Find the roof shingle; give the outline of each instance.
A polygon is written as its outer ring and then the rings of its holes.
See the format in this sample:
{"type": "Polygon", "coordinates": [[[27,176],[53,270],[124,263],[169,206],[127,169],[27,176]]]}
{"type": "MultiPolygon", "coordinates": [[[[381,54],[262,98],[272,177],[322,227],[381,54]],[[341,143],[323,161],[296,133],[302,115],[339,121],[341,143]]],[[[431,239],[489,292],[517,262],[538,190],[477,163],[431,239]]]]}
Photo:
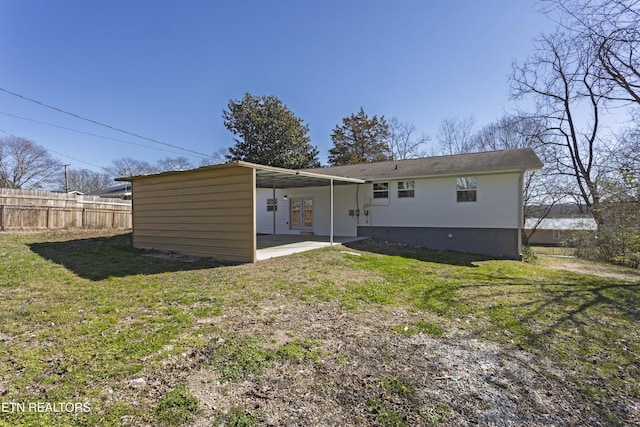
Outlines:
{"type": "Polygon", "coordinates": [[[543,164],[531,148],[517,149],[441,156],[413,159],[328,167],[309,169],[304,169],[304,171],[350,178],[357,178],[369,180],[382,179],[394,179],[414,177],[424,177],[442,175],[467,174],[537,170],[542,168],[543,164]]]}

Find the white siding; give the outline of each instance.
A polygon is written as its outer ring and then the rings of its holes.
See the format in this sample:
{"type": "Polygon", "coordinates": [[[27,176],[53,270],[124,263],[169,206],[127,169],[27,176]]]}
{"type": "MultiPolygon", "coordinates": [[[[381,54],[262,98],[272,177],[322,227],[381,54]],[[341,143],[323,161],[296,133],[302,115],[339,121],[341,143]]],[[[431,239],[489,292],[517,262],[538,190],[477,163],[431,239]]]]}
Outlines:
{"type": "Polygon", "coordinates": [[[519,225],[518,196],[519,192],[519,173],[494,175],[477,175],[477,202],[456,202],[456,176],[415,180],[415,198],[397,198],[397,180],[390,180],[389,199],[373,199],[373,184],[364,184],[360,190],[361,206],[365,205],[365,198],[369,198],[371,202],[368,216],[361,218],[359,225],[385,226],[426,227],[517,228],[519,225]]]}
{"type": "MultiPolygon", "coordinates": [[[[267,211],[267,200],[273,197],[273,189],[256,188],[256,203],[255,207],[256,211],[256,229],[257,233],[270,234],[273,232],[273,212],[267,211]]],[[[288,219],[288,202],[283,201],[283,196],[288,192],[285,190],[276,189],[277,206],[276,217],[276,234],[285,234],[286,222],[288,219]]]]}
{"type": "MultiPolygon", "coordinates": [[[[397,180],[389,180],[389,199],[373,199],[373,185],[369,183],[357,185],[340,185],[334,187],[334,235],[356,236],[358,225],[401,227],[517,228],[520,224],[519,213],[519,173],[490,175],[474,175],[477,179],[477,202],[457,202],[456,193],[456,176],[439,178],[415,179],[415,198],[398,198],[397,180]],[[348,210],[360,208],[360,217],[349,217],[348,210]],[[364,207],[368,198],[371,203],[366,217],[364,207]],[[359,196],[356,204],[356,191],[359,196]]],[[[300,230],[291,230],[289,226],[289,202],[291,198],[301,197],[313,199],[314,213],[313,232],[318,235],[329,235],[329,204],[330,190],[328,186],[321,187],[286,189],[277,189],[278,209],[276,216],[276,234],[298,234],[300,230]],[[283,201],[284,194],[288,196],[288,201],[283,201]]],[[[271,234],[273,229],[273,219],[272,212],[267,212],[267,199],[272,197],[273,189],[258,189],[256,205],[257,229],[259,233],[271,234]]]]}
{"type": "MultiPolygon", "coordinates": [[[[276,196],[278,200],[278,209],[276,213],[276,234],[299,234],[300,230],[291,230],[289,224],[289,204],[292,198],[304,198],[313,200],[313,232],[317,235],[330,235],[330,186],[324,187],[295,188],[287,189],[276,189],[276,196]],[[287,195],[288,201],[283,200],[284,195],[287,195]]],[[[334,185],[334,236],[357,236],[357,224],[355,218],[348,215],[350,209],[355,209],[356,203],[356,185],[334,185]]],[[[271,234],[273,230],[273,212],[267,212],[267,199],[272,198],[273,189],[257,188],[256,212],[258,233],[271,234]]]]}

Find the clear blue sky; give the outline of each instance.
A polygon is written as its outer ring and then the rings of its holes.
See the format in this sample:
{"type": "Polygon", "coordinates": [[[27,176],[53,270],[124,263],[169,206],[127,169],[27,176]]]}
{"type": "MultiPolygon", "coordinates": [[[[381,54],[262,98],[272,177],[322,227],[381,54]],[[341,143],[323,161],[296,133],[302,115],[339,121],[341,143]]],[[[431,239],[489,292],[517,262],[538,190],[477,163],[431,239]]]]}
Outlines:
{"type": "MultiPolygon", "coordinates": [[[[230,99],[240,99],[245,92],[277,96],[310,127],[311,143],[319,148],[321,161],[326,163],[332,129],[362,106],[369,115],[395,116],[434,138],[443,118],[475,116],[478,125],[487,124],[513,108],[508,96],[508,78],[513,60],[524,60],[533,50],[533,39],[554,25],[536,10],[535,1],[475,0],[392,1],[358,0],[189,1],[75,0],[0,0],[0,88],[137,134],[206,154],[233,145],[233,137],[223,125],[222,112],[230,99]]],[[[189,154],[88,123],[0,91],[0,137],[9,133],[30,139],[55,152],[55,156],[76,168],[109,165],[113,159],[128,157],[155,162],[158,158],[189,154]],[[95,137],[13,117],[9,114],[144,145],[150,148],[95,137]]],[[[201,158],[189,157],[196,166],[201,158]]]]}

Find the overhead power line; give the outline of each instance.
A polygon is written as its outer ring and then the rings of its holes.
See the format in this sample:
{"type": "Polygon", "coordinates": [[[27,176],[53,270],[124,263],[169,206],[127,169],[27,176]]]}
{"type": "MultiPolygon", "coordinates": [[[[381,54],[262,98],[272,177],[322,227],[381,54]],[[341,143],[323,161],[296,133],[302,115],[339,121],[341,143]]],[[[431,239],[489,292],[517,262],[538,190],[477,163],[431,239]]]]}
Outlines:
{"type": "Polygon", "coordinates": [[[108,168],[91,163],[74,157],[61,153],[55,150],[49,148],[48,150],[54,153],[59,155],[76,161],[97,168],[109,173],[108,168]]]}
{"type": "Polygon", "coordinates": [[[32,122],[49,126],[78,133],[114,141],[123,143],[142,147],[176,154],[185,154],[179,152],[162,148],[154,147],[142,144],[101,135],[79,130],[58,125],[13,114],[0,111],[0,114],[32,122]]]}
{"type": "MultiPolygon", "coordinates": [[[[87,164],[87,165],[101,169],[107,172],[108,170],[106,167],[97,165],[77,158],[68,155],[57,151],[50,148],[47,148],[47,150],[59,155],[76,161],[82,163],[87,164]]],[[[0,128],[0,132],[2,132],[6,134],[16,138],[20,138],[20,137],[12,133],[0,128]]]]}
{"type": "Polygon", "coordinates": [[[142,139],[152,142],[195,154],[204,157],[210,157],[209,155],[164,142],[151,138],[150,138],[112,126],[68,111],[55,107],[6,89],[0,88],[1,91],[39,105],[74,117],[101,126],[136,137],[142,139]]]}

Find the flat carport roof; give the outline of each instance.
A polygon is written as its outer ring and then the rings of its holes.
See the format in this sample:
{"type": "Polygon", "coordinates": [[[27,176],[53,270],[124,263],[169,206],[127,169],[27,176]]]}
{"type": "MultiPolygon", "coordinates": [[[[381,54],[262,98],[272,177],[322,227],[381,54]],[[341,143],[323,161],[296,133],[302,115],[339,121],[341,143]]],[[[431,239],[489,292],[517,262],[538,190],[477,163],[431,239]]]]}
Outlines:
{"type": "Polygon", "coordinates": [[[272,167],[239,161],[237,164],[241,166],[250,167],[256,169],[256,188],[294,188],[339,185],[367,182],[365,180],[356,178],[350,178],[303,171],[272,167]]]}
{"type": "MultiPolygon", "coordinates": [[[[330,232],[328,245],[334,245],[334,240],[333,228],[334,220],[334,198],[333,189],[334,185],[356,184],[365,183],[366,181],[362,179],[341,177],[310,172],[278,168],[250,163],[244,162],[237,162],[241,165],[254,168],[256,172],[256,188],[273,188],[275,198],[275,188],[292,188],[330,186],[330,232]]],[[[266,253],[276,253],[275,249],[271,248],[267,251],[264,250],[260,253],[256,252],[256,259],[267,257],[266,253]]],[[[312,241],[306,244],[307,250],[322,246],[318,241],[312,241]]],[[[305,246],[298,243],[297,246],[289,246],[290,249],[301,248],[305,246]]],[[[275,212],[274,212],[273,236],[275,240],[275,212]]]]}

